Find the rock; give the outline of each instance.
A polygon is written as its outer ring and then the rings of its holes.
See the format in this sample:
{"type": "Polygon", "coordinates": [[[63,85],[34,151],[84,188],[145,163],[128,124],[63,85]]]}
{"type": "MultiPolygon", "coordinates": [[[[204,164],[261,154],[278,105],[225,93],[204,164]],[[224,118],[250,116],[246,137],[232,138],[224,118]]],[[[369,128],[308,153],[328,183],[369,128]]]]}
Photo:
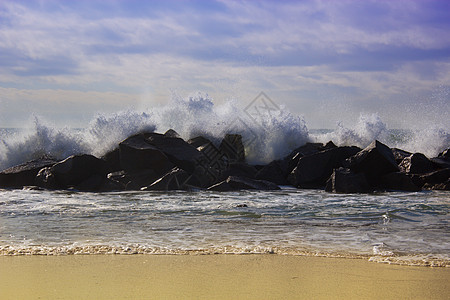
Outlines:
{"type": "MultiPolygon", "coordinates": [[[[263,166],[256,174],[255,178],[259,180],[266,180],[275,183],[279,185],[288,185],[290,184],[287,178],[289,171],[289,162],[285,160],[274,160],[267,165],[263,166]]],[[[295,167],[294,165],[290,171],[295,167]]],[[[298,164],[298,159],[297,162],[298,164]]]]}
{"type": "Polygon", "coordinates": [[[73,155],[60,162],[56,163],[49,169],[45,170],[45,174],[46,180],[42,181],[36,178],[37,183],[47,182],[42,187],[52,188],[49,183],[55,184],[54,188],[73,188],[85,191],[93,191],[99,188],[103,184],[103,180],[106,179],[107,169],[106,163],[102,160],[91,155],[85,154],[80,155],[73,155]],[[50,181],[49,178],[53,178],[50,181]]]}
{"type": "Polygon", "coordinates": [[[149,169],[144,170],[138,171],[130,173],[123,171],[116,172],[108,174],[108,178],[114,182],[116,182],[118,186],[122,185],[124,190],[140,190],[141,188],[149,185],[162,176],[153,170],[149,169]]]}
{"type": "Polygon", "coordinates": [[[120,164],[122,169],[130,173],[140,172],[141,171],[150,169],[159,175],[163,175],[175,166],[164,153],[156,147],[148,143],[145,134],[139,134],[130,137],[121,142],[119,145],[120,164]]]}
{"type": "Polygon", "coordinates": [[[219,150],[228,157],[229,161],[229,163],[235,162],[239,162],[244,163],[245,161],[245,152],[244,147],[242,141],[242,136],[238,134],[226,134],[221,143],[219,147],[219,150]]]}
{"type": "Polygon", "coordinates": [[[200,137],[194,143],[198,145],[197,149],[203,154],[203,159],[198,161],[198,164],[195,173],[196,177],[202,182],[202,187],[206,187],[224,178],[226,170],[230,167],[230,163],[228,157],[216,147],[212,142],[205,138],[200,137]]]}
{"type": "Polygon", "coordinates": [[[355,174],[348,169],[342,168],[334,169],[332,174],[328,180],[326,186],[325,190],[328,192],[339,193],[367,193],[372,191],[372,190],[367,181],[364,174],[362,173],[355,174]]]}
{"type": "Polygon", "coordinates": [[[122,191],[126,190],[126,186],[121,183],[116,181],[109,178],[106,178],[101,186],[98,191],[101,192],[113,192],[122,191]]]}
{"type": "Polygon", "coordinates": [[[415,184],[414,183],[409,175],[399,172],[393,172],[395,173],[390,173],[382,177],[382,185],[386,190],[395,191],[407,191],[416,192],[421,190],[421,188],[415,184]]]}
{"type": "Polygon", "coordinates": [[[239,163],[235,162],[237,163],[232,163],[228,165],[227,169],[221,174],[222,180],[224,180],[230,176],[234,176],[245,177],[253,179],[255,179],[255,176],[258,172],[255,167],[252,166],[245,163],[239,163]]]}
{"type": "Polygon", "coordinates": [[[424,155],[420,153],[415,153],[405,158],[404,158],[399,165],[400,171],[409,174],[420,174],[432,172],[435,168],[433,163],[424,155]]]}
{"type": "Polygon", "coordinates": [[[226,180],[212,186],[208,188],[208,190],[219,191],[245,190],[279,190],[280,188],[274,183],[262,180],[256,180],[244,177],[234,176],[229,176],[226,180]]]}
{"type": "Polygon", "coordinates": [[[177,138],[181,138],[181,137],[175,130],[171,129],[167,130],[164,134],[165,136],[170,137],[177,138]]]}
{"type": "Polygon", "coordinates": [[[344,160],[356,154],[360,149],[356,147],[339,147],[318,152],[314,154],[305,156],[300,158],[297,165],[291,173],[289,174],[288,179],[293,186],[301,188],[320,188],[324,187],[328,179],[331,175],[334,169],[336,169],[342,166],[344,160]]]}
{"type": "Polygon", "coordinates": [[[118,147],[108,152],[100,158],[106,162],[107,168],[109,173],[116,172],[124,169],[121,165],[120,160],[120,148],[118,147]]]}
{"type": "Polygon", "coordinates": [[[412,155],[412,153],[396,148],[392,148],[391,150],[398,165],[399,164],[400,164],[403,159],[412,155]]]}
{"type": "Polygon", "coordinates": [[[436,170],[437,169],[443,169],[450,168],[450,159],[445,158],[441,157],[435,157],[437,158],[432,158],[430,159],[433,164],[436,170]]]}
{"type": "Polygon", "coordinates": [[[399,171],[395,158],[390,148],[376,140],[367,147],[345,161],[344,166],[356,173],[364,173],[370,185],[376,187],[381,184],[380,180],[383,175],[399,171]]]}
{"type": "Polygon", "coordinates": [[[21,188],[24,186],[30,186],[35,185],[35,178],[39,171],[43,168],[51,166],[58,162],[57,160],[51,157],[46,156],[39,159],[32,160],[27,162],[7,169],[0,172],[0,187],[5,188],[21,188]]]}
{"type": "Polygon", "coordinates": [[[52,171],[51,167],[46,167],[41,169],[35,177],[34,181],[36,185],[36,186],[47,189],[55,189],[64,188],[57,181],[55,176],[52,172],[52,171]]]}
{"type": "Polygon", "coordinates": [[[444,169],[446,168],[450,168],[450,149],[447,149],[439,154],[438,157],[432,158],[431,160],[435,166],[436,168],[440,168],[444,169]]]}
{"type": "Polygon", "coordinates": [[[193,146],[189,144],[181,138],[173,137],[168,136],[156,133],[144,133],[145,142],[148,144],[155,147],[163,153],[173,164],[189,173],[193,173],[200,160],[204,159],[204,155],[193,146]]]}
{"type": "Polygon", "coordinates": [[[202,136],[199,136],[188,140],[187,143],[193,146],[198,150],[200,151],[202,150],[198,148],[209,144],[213,144],[210,140],[202,136]]]}
{"type": "Polygon", "coordinates": [[[176,190],[188,190],[197,189],[200,184],[195,178],[184,170],[179,168],[175,168],[151,184],[140,189],[144,191],[155,190],[161,191],[176,190]]]}
{"type": "Polygon", "coordinates": [[[450,168],[445,168],[447,169],[443,169],[432,172],[427,174],[419,175],[412,175],[411,179],[416,185],[423,188],[424,186],[427,187],[431,187],[445,183],[450,179],[450,168]]]}
{"type": "Polygon", "coordinates": [[[444,152],[439,153],[438,157],[441,158],[449,159],[450,161],[450,148],[443,151],[444,152]]]}
{"type": "Polygon", "coordinates": [[[446,182],[438,184],[432,184],[426,183],[423,187],[423,189],[428,190],[443,190],[450,191],[450,179],[446,181],[446,182]]]}

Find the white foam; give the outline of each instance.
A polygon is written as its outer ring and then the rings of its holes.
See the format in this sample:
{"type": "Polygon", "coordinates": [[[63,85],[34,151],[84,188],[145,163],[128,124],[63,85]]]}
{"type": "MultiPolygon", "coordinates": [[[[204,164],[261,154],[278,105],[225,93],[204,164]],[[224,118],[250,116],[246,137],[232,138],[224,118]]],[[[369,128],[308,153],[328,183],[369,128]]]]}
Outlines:
{"type": "Polygon", "coordinates": [[[284,108],[278,108],[266,114],[260,114],[257,120],[237,106],[237,101],[231,99],[217,106],[207,94],[198,93],[184,98],[175,94],[167,105],[160,107],[153,107],[143,111],[126,111],[108,115],[98,114],[84,130],[59,129],[37,117],[33,119],[31,128],[23,132],[0,137],[0,170],[38,157],[44,154],[49,154],[61,159],[76,153],[87,153],[99,156],[114,148],[120,141],[133,134],[143,131],[151,131],[164,132],[169,129],[175,129],[185,140],[202,134],[218,143],[225,133],[237,133],[242,135],[248,163],[266,163],[285,156],[291,151],[309,141],[327,142],[331,140],[338,145],[356,145],[364,148],[376,138],[391,147],[397,147],[412,152],[421,152],[430,157],[434,156],[450,146],[450,135],[447,129],[434,126],[410,132],[408,136],[399,139],[392,136],[386,125],[377,114],[361,114],[355,126],[347,127],[340,121],[334,131],[324,134],[311,135],[303,118],[292,114],[284,108]]]}

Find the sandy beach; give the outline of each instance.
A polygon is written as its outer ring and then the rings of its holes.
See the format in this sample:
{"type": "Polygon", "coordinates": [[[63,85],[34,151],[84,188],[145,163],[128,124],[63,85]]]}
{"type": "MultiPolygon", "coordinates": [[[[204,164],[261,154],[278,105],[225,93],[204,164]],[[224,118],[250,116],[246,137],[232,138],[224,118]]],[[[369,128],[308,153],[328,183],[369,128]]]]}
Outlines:
{"type": "Polygon", "coordinates": [[[374,263],[359,259],[350,259],[271,255],[94,255],[76,256],[38,256],[0,257],[0,299],[7,299],[313,299],[448,299],[450,295],[450,270],[446,268],[399,266],[374,263]]]}

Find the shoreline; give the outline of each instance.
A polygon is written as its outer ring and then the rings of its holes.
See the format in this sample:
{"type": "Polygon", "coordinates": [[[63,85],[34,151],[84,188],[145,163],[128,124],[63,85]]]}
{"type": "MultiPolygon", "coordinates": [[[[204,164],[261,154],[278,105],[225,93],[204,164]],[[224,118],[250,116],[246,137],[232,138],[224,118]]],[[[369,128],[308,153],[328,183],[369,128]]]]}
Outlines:
{"type": "Polygon", "coordinates": [[[296,299],[301,298],[330,299],[370,299],[381,298],[446,299],[450,294],[450,268],[429,268],[375,263],[360,259],[261,254],[237,255],[138,255],[129,255],[0,256],[0,281],[2,285],[0,292],[0,299],[36,299],[40,298],[77,299],[141,299],[146,298],[163,299],[212,299],[296,299]]]}

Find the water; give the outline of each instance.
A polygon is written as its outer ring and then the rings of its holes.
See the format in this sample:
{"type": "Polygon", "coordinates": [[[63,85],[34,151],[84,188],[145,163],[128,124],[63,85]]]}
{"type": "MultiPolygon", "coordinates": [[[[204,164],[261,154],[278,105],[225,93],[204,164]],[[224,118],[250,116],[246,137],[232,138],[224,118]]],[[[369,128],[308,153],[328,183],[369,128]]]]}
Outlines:
{"type": "MultiPolygon", "coordinates": [[[[197,253],[269,253],[291,255],[313,255],[358,257],[374,261],[413,265],[450,266],[450,237],[449,222],[450,192],[430,191],[413,193],[331,194],[318,190],[300,190],[285,187],[280,191],[247,191],[228,193],[204,192],[147,192],[81,193],[65,191],[17,190],[0,190],[0,254],[7,255],[33,254],[63,254],[115,253],[120,254],[143,253],[169,253],[174,254],[197,253]]],[[[208,97],[198,96],[175,100],[167,106],[142,112],[127,111],[111,115],[99,115],[84,129],[57,128],[36,117],[26,129],[0,129],[0,170],[46,154],[61,158],[77,153],[89,153],[100,156],[131,134],[146,130],[164,131],[172,127],[186,139],[202,134],[218,143],[225,132],[242,133],[248,163],[263,163],[282,157],[306,142],[326,142],[331,140],[338,145],[356,145],[364,147],[376,138],[390,146],[413,152],[422,152],[431,158],[450,146],[450,136],[447,129],[434,126],[419,129],[397,130],[388,128],[377,115],[360,115],[354,127],[346,127],[341,123],[333,130],[309,130],[302,118],[281,109],[255,117],[236,108],[232,101],[216,107],[208,97]]]]}
{"type": "Polygon", "coordinates": [[[450,235],[448,214],[450,209],[449,192],[387,193],[360,195],[331,194],[318,190],[300,190],[285,188],[280,191],[246,191],[227,193],[205,192],[147,192],[81,193],[62,191],[0,190],[0,254],[124,253],[269,253],[299,255],[320,255],[370,258],[374,260],[389,260],[395,263],[450,266],[450,235]]]}

